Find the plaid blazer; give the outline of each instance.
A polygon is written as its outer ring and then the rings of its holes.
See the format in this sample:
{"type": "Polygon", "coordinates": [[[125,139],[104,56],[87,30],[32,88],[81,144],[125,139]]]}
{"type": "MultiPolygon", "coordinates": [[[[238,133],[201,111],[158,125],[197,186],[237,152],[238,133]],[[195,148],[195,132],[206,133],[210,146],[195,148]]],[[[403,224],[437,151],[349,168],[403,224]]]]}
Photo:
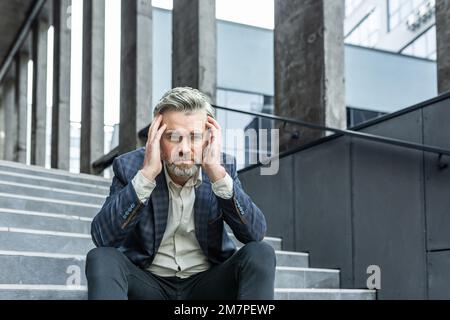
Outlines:
{"type": "MultiPolygon", "coordinates": [[[[143,147],[115,158],[113,165],[114,176],[109,194],[100,211],[94,218],[91,227],[91,233],[94,244],[98,247],[114,247],[119,249],[134,263],[143,269],[150,266],[162,240],[166,227],[169,202],[169,195],[164,172],[156,176],[156,186],[147,202],[141,203],[135,191],[131,181],[136,174],[142,167],[144,158],[145,148],[143,147]]],[[[212,191],[211,182],[202,169],[203,182],[195,191],[194,215],[196,236],[203,252],[213,264],[221,263],[230,257],[236,250],[236,246],[228,235],[224,222],[228,224],[237,239],[243,243],[262,240],[266,231],[266,223],[264,215],[244,191],[237,175],[235,159],[223,153],[222,161],[224,167],[233,180],[233,197],[228,200],[217,197],[212,191]]]]}

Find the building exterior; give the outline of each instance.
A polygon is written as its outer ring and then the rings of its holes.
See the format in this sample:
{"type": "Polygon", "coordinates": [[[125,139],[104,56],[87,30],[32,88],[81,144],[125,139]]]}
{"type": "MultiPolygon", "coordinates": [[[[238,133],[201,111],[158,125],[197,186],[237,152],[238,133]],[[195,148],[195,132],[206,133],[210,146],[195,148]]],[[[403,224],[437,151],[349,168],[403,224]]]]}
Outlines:
{"type": "MultiPolygon", "coordinates": [[[[346,38],[346,74],[347,122],[350,127],[384,114],[389,113],[433,97],[437,94],[436,65],[436,41],[434,13],[434,2],[409,0],[405,1],[379,0],[346,0],[345,34],[346,38]],[[425,21],[413,29],[408,24],[412,17],[417,16],[424,5],[431,14],[425,21]],[[406,89],[409,95],[403,94],[406,89]]],[[[217,105],[257,112],[273,112],[274,95],[273,80],[273,30],[220,20],[217,24],[218,30],[218,72],[217,105]]],[[[153,106],[163,93],[171,87],[171,11],[154,7],[154,71],[153,106]]],[[[245,128],[253,119],[252,117],[219,110],[218,117],[228,127],[245,128]]],[[[73,138],[73,155],[71,159],[71,170],[77,172],[79,155],[77,151],[78,138],[73,138]]],[[[119,144],[105,136],[105,152],[109,151],[119,144]]],[[[105,132],[111,132],[111,127],[105,126],[105,132]]]]}
{"type": "Polygon", "coordinates": [[[347,43],[390,51],[432,60],[436,60],[436,41],[435,0],[347,0],[346,5],[345,35],[347,43]]]}
{"type": "MultiPolygon", "coordinates": [[[[225,151],[238,157],[239,180],[267,217],[269,239],[276,250],[302,251],[302,261],[280,258],[286,262],[275,287],[279,297],[308,298],[312,287],[325,289],[323,298],[344,298],[342,288],[358,289],[358,298],[370,288],[370,298],[389,299],[449,298],[450,238],[449,234],[450,126],[450,1],[394,0],[278,0],[274,1],[274,28],[263,28],[217,19],[215,7],[221,0],[173,0],[173,10],[155,8],[150,0],[0,0],[0,31],[0,55],[0,161],[1,180],[0,213],[0,265],[10,266],[14,258],[14,271],[0,276],[7,285],[0,288],[0,297],[85,297],[86,290],[70,271],[66,262],[82,270],[84,256],[90,249],[89,225],[108,192],[111,181],[94,175],[111,176],[111,164],[119,155],[143,146],[152,117],[152,108],[165,91],[176,86],[190,86],[204,91],[218,108],[217,116],[224,129],[240,129],[243,134],[237,145],[225,145],[225,151]],[[255,129],[279,129],[280,139],[269,138],[265,151],[247,141],[245,135],[255,129]],[[381,286],[372,287],[369,283],[371,269],[381,271],[381,286]],[[319,134],[304,134],[312,126],[319,134]],[[277,156],[265,163],[267,152],[277,156]],[[253,167],[255,146],[259,162],[253,167]],[[122,6],[112,14],[113,2],[122,6]],[[278,141],[283,148],[271,150],[278,141]],[[54,258],[63,262],[56,267],[54,258]]],[[[129,180],[133,168],[123,168],[129,180]]]]}
{"type": "MultiPolygon", "coordinates": [[[[435,4],[433,0],[346,0],[345,7],[344,36],[345,40],[345,91],[347,111],[347,126],[351,127],[375,117],[401,109],[435,96],[437,91],[436,54],[436,33],[434,13],[435,4]]],[[[226,21],[217,20],[217,80],[216,105],[249,111],[274,113],[274,30],[226,21]]],[[[172,87],[172,10],[153,7],[153,57],[152,98],[151,105],[154,106],[165,91],[172,87]]],[[[81,119],[71,119],[70,130],[70,170],[77,173],[80,169],[80,145],[81,119]]],[[[228,128],[246,128],[253,121],[252,117],[230,112],[218,111],[218,118],[228,128]]],[[[115,148],[119,143],[118,123],[105,123],[104,154],[115,148]]],[[[46,157],[45,165],[50,168],[51,158],[50,148],[52,125],[51,121],[52,101],[47,104],[46,157]]],[[[119,114],[119,101],[114,105],[106,105],[105,109],[107,113],[119,114]]],[[[75,97],[76,103],[72,102],[71,108],[81,109],[81,99],[75,97]]],[[[71,46],[81,46],[80,39],[74,39],[71,46]]],[[[106,69],[120,69],[120,65],[108,65],[106,69]]],[[[72,57],[72,64],[81,63],[72,57]]],[[[49,37],[54,37],[52,27],[49,33],[49,37]]],[[[106,3],[106,13],[108,13],[108,3],[106,3]]]]}

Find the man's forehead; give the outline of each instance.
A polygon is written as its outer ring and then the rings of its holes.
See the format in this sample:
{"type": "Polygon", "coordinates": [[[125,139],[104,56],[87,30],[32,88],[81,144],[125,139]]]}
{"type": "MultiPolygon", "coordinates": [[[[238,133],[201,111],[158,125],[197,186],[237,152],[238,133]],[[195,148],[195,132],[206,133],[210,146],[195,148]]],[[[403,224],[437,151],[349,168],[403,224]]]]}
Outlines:
{"type": "Polygon", "coordinates": [[[169,133],[176,132],[181,133],[190,132],[188,133],[202,132],[206,129],[205,126],[205,121],[200,121],[196,122],[184,123],[179,124],[175,123],[167,124],[167,127],[166,132],[169,133]]]}
{"type": "Polygon", "coordinates": [[[179,112],[171,112],[163,115],[163,121],[167,126],[166,132],[177,131],[189,132],[193,132],[204,131],[205,127],[205,123],[207,119],[206,113],[200,112],[187,113],[179,112]]]}

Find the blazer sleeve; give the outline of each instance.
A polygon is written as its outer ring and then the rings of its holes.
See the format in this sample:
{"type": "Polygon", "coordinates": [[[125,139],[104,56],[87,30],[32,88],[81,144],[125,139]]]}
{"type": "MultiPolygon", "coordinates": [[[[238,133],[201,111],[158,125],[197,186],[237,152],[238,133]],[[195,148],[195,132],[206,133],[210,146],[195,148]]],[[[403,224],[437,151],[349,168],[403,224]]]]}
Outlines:
{"type": "Polygon", "coordinates": [[[262,241],[266,233],[266,222],[265,217],[261,210],[254,204],[250,197],[246,194],[238,177],[236,169],[236,161],[233,156],[233,164],[228,166],[229,173],[233,180],[233,196],[229,199],[224,199],[216,196],[219,208],[223,214],[223,218],[231,228],[234,234],[239,241],[245,244],[254,241],[262,241]]]}
{"type": "Polygon", "coordinates": [[[98,247],[119,247],[126,238],[130,231],[133,230],[137,223],[137,214],[143,205],[137,195],[131,181],[127,183],[124,175],[120,157],[114,159],[113,164],[113,169],[114,175],[110,189],[109,195],[106,199],[102,207],[93,220],[91,224],[91,234],[94,244],[98,247]]]}

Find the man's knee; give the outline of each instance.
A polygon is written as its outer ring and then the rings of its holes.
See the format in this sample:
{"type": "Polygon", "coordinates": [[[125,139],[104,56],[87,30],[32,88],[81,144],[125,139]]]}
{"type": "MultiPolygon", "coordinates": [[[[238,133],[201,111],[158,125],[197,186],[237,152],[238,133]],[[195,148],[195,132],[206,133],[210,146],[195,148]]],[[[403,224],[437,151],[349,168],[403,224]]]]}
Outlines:
{"type": "Polygon", "coordinates": [[[118,249],[110,247],[97,247],[89,251],[86,257],[86,274],[94,274],[98,271],[104,274],[122,265],[123,255],[118,249]]]}
{"type": "Polygon", "coordinates": [[[272,246],[265,242],[261,241],[262,242],[250,242],[240,249],[241,253],[244,257],[245,263],[246,266],[259,270],[271,271],[275,269],[276,265],[276,257],[275,252],[272,246]]]}

